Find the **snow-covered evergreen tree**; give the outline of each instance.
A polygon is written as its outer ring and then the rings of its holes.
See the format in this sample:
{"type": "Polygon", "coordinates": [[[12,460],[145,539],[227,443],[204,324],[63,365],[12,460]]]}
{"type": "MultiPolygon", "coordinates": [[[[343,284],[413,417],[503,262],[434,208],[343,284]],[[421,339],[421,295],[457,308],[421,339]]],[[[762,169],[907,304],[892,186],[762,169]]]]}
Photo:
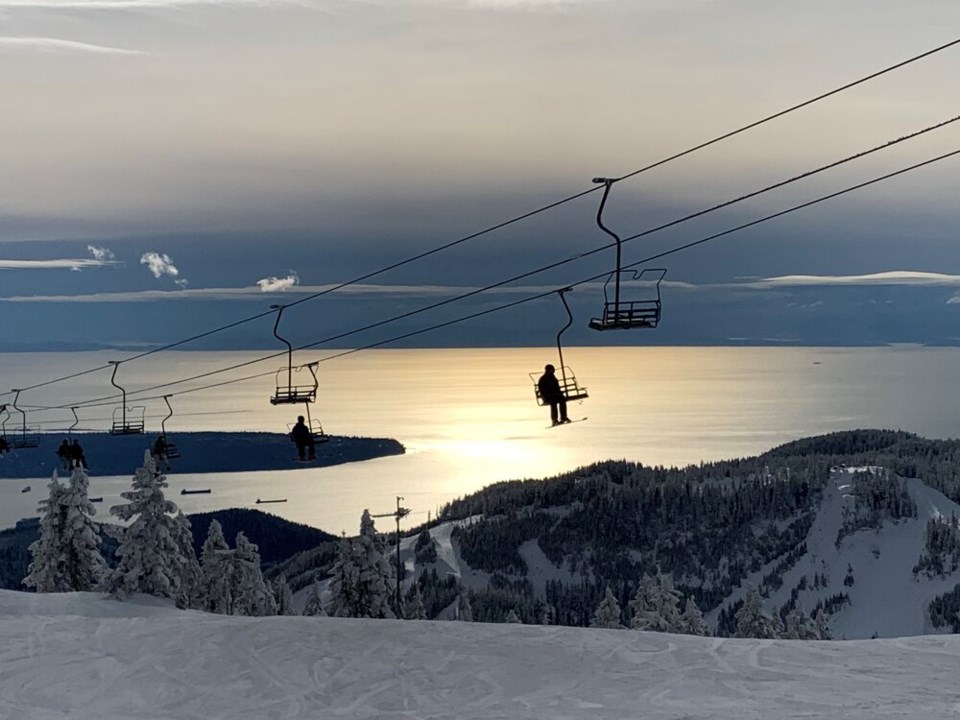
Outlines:
{"type": "Polygon", "coordinates": [[[783,637],[786,639],[796,639],[809,640],[818,639],[819,635],[816,627],[812,619],[798,608],[794,607],[786,616],[784,620],[784,630],[783,637]]]}
{"type": "Polygon", "coordinates": [[[737,624],[735,636],[739,638],[777,638],[782,631],[778,618],[772,618],[763,611],[761,597],[757,588],[751,588],[748,592],[743,605],[737,612],[735,616],[737,624]]]}
{"type": "Polygon", "coordinates": [[[823,640],[828,640],[832,638],[832,634],[829,627],[828,618],[825,612],[821,609],[817,611],[814,620],[816,639],[823,640]]]}
{"type": "Polygon", "coordinates": [[[199,607],[203,607],[203,600],[200,573],[200,566],[194,548],[192,529],[189,521],[182,512],[178,512],[174,520],[175,538],[184,560],[182,571],[179,591],[177,597],[177,607],[183,609],[199,607]]]}
{"type": "Polygon", "coordinates": [[[282,574],[273,581],[273,591],[277,615],[297,615],[293,600],[293,594],[285,575],[282,574]]]}
{"type": "Polygon", "coordinates": [[[396,617],[391,607],[392,595],[391,589],[395,576],[394,566],[384,556],[383,541],[377,536],[373,521],[368,510],[364,510],[361,520],[360,534],[357,538],[341,540],[337,559],[332,570],[330,615],[341,617],[391,618],[396,617]]]}
{"type": "Polygon", "coordinates": [[[404,605],[403,615],[404,619],[413,620],[422,620],[426,619],[426,613],[419,585],[414,582],[412,595],[406,601],[404,605]]]}
{"type": "Polygon", "coordinates": [[[319,580],[315,579],[309,592],[303,613],[304,616],[322,616],[326,615],[321,598],[321,594],[319,580]]]}
{"type": "Polygon", "coordinates": [[[97,511],[88,498],[88,476],[82,468],[76,468],[67,485],[60,484],[55,475],[51,481],[48,498],[40,503],[42,516],[39,539],[29,547],[34,560],[28,569],[28,575],[23,581],[25,585],[36,588],[39,592],[90,591],[98,587],[106,570],[106,564],[99,550],[100,544],[99,527],[92,517],[97,511]]]}
{"type": "Polygon", "coordinates": [[[684,610],[681,616],[681,621],[682,633],[687,634],[701,636],[706,636],[710,634],[709,629],[704,619],[703,615],[696,602],[693,596],[687,598],[684,610]]]}
{"type": "Polygon", "coordinates": [[[45,593],[54,592],[67,592],[72,590],[67,576],[63,554],[63,530],[64,520],[61,500],[66,490],[54,474],[48,486],[48,497],[40,502],[39,512],[41,516],[39,539],[30,545],[29,550],[33,559],[28,568],[28,575],[23,580],[24,585],[35,588],[37,592],[45,593]]]}
{"type": "Polygon", "coordinates": [[[672,587],[672,583],[664,576],[659,573],[656,577],[644,576],[640,581],[629,606],[632,613],[631,628],[641,630],[674,633],[683,632],[683,625],[678,607],[679,597],[672,587]]]}
{"type": "Polygon", "coordinates": [[[511,608],[507,614],[504,622],[518,624],[523,623],[521,619],[514,608],[511,608]]]}
{"type": "Polygon", "coordinates": [[[624,625],[620,622],[621,614],[621,609],[609,586],[607,585],[604,598],[600,603],[595,612],[591,620],[590,627],[594,628],[617,629],[623,629],[624,625]]]}
{"type": "Polygon", "coordinates": [[[473,622],[473,616],[472,605],[467,591],[462,587],[458,598],[457,615],[457,620],[468,622],[473,622]]]}
{"type": "Polygon", "coordinates": [[[199,591],[200,607],[209,612],[221,614],[230,614],[233,603],[231,585],[233,566],[233,552],[229,547],[223,534],[222,525],[214,518],[210,523],[207,537],[201,549],[199,591]]]}
{"type": "Polygon", "coordinates": [[[111,507],[109,512],[124,521],[134,520],[130,526],[112,531],[121,542],[116,552],[119,559],[118,565],[106,578],[106,589],[120,599],[133,592],[173,598],[178,596],[188,560],[181,549],[182,527],[178,526],[175,515],[178,511],[176,504],[164,498],[163,489],[168,486],[164,475],[159,473],[151,453],[148,449],[144,455],[144,465],[136,470],[132,483],[132,490],[120,494],[128,503],[111,507]]]}
{"type": "Polygon", "coordinates": [[[233,555],[233,566],[231,588],[232,602],[231,615],[259,616],[275,615],[277,609],[273,594],[265,582],[261,572],[258,547],[247,539],[242,531],[237,533],[233,555]]]}

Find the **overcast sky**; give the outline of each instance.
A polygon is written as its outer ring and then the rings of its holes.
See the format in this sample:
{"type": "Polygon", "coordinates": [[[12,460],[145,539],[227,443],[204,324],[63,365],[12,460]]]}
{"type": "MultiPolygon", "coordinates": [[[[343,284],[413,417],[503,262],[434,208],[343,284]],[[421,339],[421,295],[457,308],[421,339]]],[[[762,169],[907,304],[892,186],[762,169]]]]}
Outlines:
{"type": "MultiPolygon", "coordinates": [[[[960,5],[956,0],[305,0],[0,0],[0,306],[5,320],[0,348],[168,342],[369,271],[590,187],[595,175],[618,176],[957,37],[960,5]]],[[[846,344],[896,342],[960,343],[960,262],[956,192],[960,158],[956,158],[665,259],[664,322],[656,333],[591,334],[581,328],[602,303],[599,283],[576,291],[577,342],[846,344]]],[[[627,236],[960,114],[960,45],[757,129],[614,186],[606,222],[627,236]]],[[[298,342],[312,341],[479,287],[607,243],[594,223],[598,192],[555,210],[291,311],[290,335],[298,342]]],[[[737,206],[624,246],[626,263],[960,147],[960,123],[737,206]]],[[[417,339],[418,344],[550,344],[563,309],[548,299],[417,339]]],[[[355,340],[375,340],[596,275],[613,265],[611,251],[520,282],[524,287],[474,299],[355,340]]],[[[202,347],[271,345],[269,322],[251,325],[202,347]]]]}

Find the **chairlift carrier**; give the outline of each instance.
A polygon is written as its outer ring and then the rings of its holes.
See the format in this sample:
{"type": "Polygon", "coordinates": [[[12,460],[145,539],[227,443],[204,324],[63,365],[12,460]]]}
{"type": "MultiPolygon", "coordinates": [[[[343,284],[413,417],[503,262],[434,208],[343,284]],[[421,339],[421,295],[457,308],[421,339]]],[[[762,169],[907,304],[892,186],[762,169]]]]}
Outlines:
{"type": "Polygon", "coordinates": [[[79,418],[77,412],[78,407],[71,407],[70,409],[72,413],[74,418],[74,422],[68,427],[68,439],[72,438],[72,433],[79,423],[79,418]]]}
{"type": "Polygon", "coordinates": [[[608,277],[603,286],[604,296],[604,307],[602,317],[590,319],[588,326],[599,331],[615,329],[648,329],[657,327],[660,321],[662,305],[660,291],[660,285],[666,273],[666,268],[650,268],[639,271],[622,269],[622,239],[603,224],[602,216],[609,193],[615,179],[598,177],[592,182],[604,184],[604,191],[596,217],[596,221],[601,230],[613,237],[616,243],[616,268],[608,277]],[[651,279],[656,278],[655,285],[656,295],[642,299],[626,301],[621,299],[621,276],[629,273],[634,280],[641,280],[649,272],[651,279]],[[610,280],[614,280],[613,301],[609,297],[610,280]]]}
{"type": "Polygon", "coordinates": [[[126,407],[126,390],[115,381],[118,368],[122,361],[108,361],[113,367],[113,372],[111,378],[111,384],[122,392],[122,405],[113,411],[112,423],[110,435],[144,434],[144,424],[145,406],[126,407]]]}
{"type": "Polygon", "coordinates": [[[309,371],[312,377],[312,385],[293,385],[293,378],[294,367],[292,363],[293,351],[292,344],[278,334],[278,329],[285,305],[272,305],[271,309],[278,310],[273,332],[274,336],[287,346],[288,364],[286,368],[280,368],[276,375],[276,393],[269,399],[272,405],[310,403],[315,402],[318,386],[316,374],[316,362],[295,369],[297,373],[301,372],[305,366],[309,371]],[[286,385],[283,381],[285,375],[286,385]]]}
{"type": "Polygon", "coordinates": [[[18,389],[12,389],[16,396],[11,406],[22,415],[22,431],[18,438],[16,435],[9,444],[12,449],[28,449],[37,448],[39,444],[39,435],[36,431],[36,428],[31,428],[32,432],[28,434],[28,429],[26,423],[26,412],[17,405],[22,390],[18,389]]]}
{"type": "Polygon", "coordinates": [[[163,398],[168,408],[168,413],[161,422],[161,436],[165,449],[165,455],[167,459],[177,459],[182,456],[175,444],[168,442],[165,426],[166,422],[174,415],[169,399],[172,395],[164,395],[163,398]]]}
{"type": "MultiPolygon", "coordinates": [[[[574,291],[572,286],[556,291],[564,306],[568,317],[568,321],[557,334],[556,340],[559,358],[559,375],[558,379],[561,392],[567,402],[581,400],[588,398],[587,389],[579,385],[571,369],[564,364],[561,338],[563,333],[573,324],[573,317],[565,297],[565,293],[574,291]]],[[[541,395],[538,381],[542,372],[528,373],[534,385],[535,395],[538,405],[543,406],[549,404],[541,395]]]]}
{"type": "MultiPolygon", "coordinates": [[[[329,438],[324,432],[323,428],[319,420],[312,420],[309,402],[304,402],[306,417],[306,425],[310,431],[315,445],[328,442],[329,438]]],[[[287,424],[288,432],[292,432],[294,424],[287,424]]],[[[312,366],[318,363],[311,363],[312,366]]]]}

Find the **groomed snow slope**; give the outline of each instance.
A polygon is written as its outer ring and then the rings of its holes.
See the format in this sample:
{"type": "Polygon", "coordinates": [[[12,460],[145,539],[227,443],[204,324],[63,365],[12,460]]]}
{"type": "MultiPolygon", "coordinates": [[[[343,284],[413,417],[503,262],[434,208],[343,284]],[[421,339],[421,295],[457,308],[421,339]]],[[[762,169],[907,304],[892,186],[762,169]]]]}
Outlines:
{"type": "Polygon", "coordinates": [[[291,617],[237,618],[179,611],[150,598],[121,602],[95,594],[37,595],[0,590],[0,718],[231,718],[379,718],[536,719],[687,718],[778,720],[784,718],[954,718],[960,714],[960,635],[850,642],[724,640],[623,631],[451,622],[381,621],[291,617]]]}

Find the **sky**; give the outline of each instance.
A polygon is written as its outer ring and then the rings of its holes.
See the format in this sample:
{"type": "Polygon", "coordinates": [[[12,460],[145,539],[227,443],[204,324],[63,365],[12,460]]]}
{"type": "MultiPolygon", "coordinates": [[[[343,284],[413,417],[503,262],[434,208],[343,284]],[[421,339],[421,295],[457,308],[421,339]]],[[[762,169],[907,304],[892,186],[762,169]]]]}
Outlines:
{"type": "MultiPolygon", "coordinates": [[[[960,8],[954,0],[808,0],[219,0],[0,0],[0,310],[5,321],[0,350],[154,346],[240,319],[368,273],[585,190],[594,176],[618,177],[955,38],[960,8]]],[[[578,284],[614,268],[614,251],[593,254],[508,286],[333,342],[337,347],[376,342],[568,285],[576,321],[568,339],[583,344],[960,344],[960,255],[954,251],[958,214],[954,193],[960,156],[664,258],[663,320],[656,332],[594,333],[584,327],[603,308],[602,282],[578,284]]],[[[627,237],[951,118],[960,113],[960,45],[735,137],[615,184],[604,214],[605,223],[627,237]]],[[[595,193],[290,310],[283,329],[298,344],[332,337],[594,250],[610,240],[594,223],[600,193],[595,193]]],[[[626,264],[960,148],[960,121],[921,137],[624,246],[626,264]]],[[[404,341],[408,345],[547,345],[566,317],[550,296],[404,341]]],[[[274,346],[269,319],[205,339],[197,349],[274,346]]],[[[630,286],[631,298],[650,297],[649,286],[630,286]]]]}

